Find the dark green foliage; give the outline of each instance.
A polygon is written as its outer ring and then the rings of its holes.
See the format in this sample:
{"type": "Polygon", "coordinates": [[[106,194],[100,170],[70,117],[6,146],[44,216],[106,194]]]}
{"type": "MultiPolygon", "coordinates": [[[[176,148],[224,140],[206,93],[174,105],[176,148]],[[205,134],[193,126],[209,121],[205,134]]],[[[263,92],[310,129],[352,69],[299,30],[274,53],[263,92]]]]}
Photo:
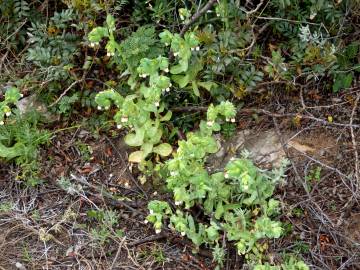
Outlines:
{"type": "Polygon", "coordinates": [[[153,26],[142,26],[134,32],[126,39],[120,43],[121,59],[121,64],[126,66],[131,72],[138,66],[141,59],[145,57],[152,58],[156,57],[162,54],[162,48],[157,40],[157,35],[153,26]]]}

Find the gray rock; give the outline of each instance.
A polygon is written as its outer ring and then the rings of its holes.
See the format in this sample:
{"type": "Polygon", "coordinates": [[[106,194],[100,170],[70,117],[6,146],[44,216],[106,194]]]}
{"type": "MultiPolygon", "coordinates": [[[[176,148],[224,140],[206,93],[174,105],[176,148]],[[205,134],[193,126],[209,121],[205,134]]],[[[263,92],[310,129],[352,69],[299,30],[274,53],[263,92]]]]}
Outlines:
{"type": "Polygon", "coordinates": [[[279,167],[283,158],[285,158],[285,152],[284,152],[279,138],[274,130],[269,130],[260,133],[250,130],[243,130],[238,132],[233,137],[225,141],[221,138],[217,136],[217,140],[220,146],[220,149],[217,153],[210,156],[207,161],[208,165],[211,170],[221,170],[224,168],[231,158],[239,157],[244,150],[248,151],[252,160],[263,167],[271,167],[275,168],[279,167]]]}
{"type": "Polygon", "coordinates": [[[58,116],[56,116],[51,113],[47,110],[47,106],[36,98],[36,95],[32,95],[23,98],[18,101],[17,106],[20,112],[20,114],[24,114],[30,112],[34,110],[41,114],[45,117],[46,120],[50,121],[54,121],[58,120],[58,116]]]}

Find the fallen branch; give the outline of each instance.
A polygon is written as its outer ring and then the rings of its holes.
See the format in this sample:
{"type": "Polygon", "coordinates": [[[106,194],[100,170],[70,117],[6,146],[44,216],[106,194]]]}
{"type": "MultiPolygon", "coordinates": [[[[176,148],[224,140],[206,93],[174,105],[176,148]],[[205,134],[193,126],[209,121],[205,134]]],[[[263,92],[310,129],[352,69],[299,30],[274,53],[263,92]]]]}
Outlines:
{"type": "Polygon", "coordinates": [[[353,148],[355,157],[354,164],[355,162],[355,178],[357,182],[356,184],[357,188],[358,191],[360,187],[359,167],[359,155],[357,149],[357,144],[354,131],[353,124],[354,117],[357,109],[358,103],[360,98],[360,94],[357,94],[356,100],[355,100],[353,109],[351,114],[350,121],[349,126],[350,124],[350,130],[352,141],[353,148]]]}
{"type": "Polygon", "coordinates": [[[123,207],[134,213],[139,214],[137,215],[142,215],[144,214],[129,205],[125,202],[124,201],[115,199],[113,195],[107,191],[106,191],[104,187],[100,187],[92,184],[87,181],[82,177],[79,177],[73,174],[71,174],[72,179],[73,179],[82,184],[96,191],[98,193],[94,195],[102,195],[105,201],[107,201],[111,206],[116,207],[123,207]]]}
{"type": "MultiPolygon", "coordinates": [[[[300,119],[304,119],[316,121],[321,123],[325,125],[336,126],[351,128],[360,128],[360,125],[356,124],[346,124],[334,122],[330,122],[324,119],[318,118],[297,113],[287,113],[281,114],[272,112],[262,109],[251,108],[248,108],[244,109],[240,109],[238,110],[238,114],[253,114],[251,113],[264,114],[273,117],[279,118],[286,117],[299,117],[300,119]]],[[[188,106],[184,107],[174,107],[170,109],[173,112],[206,112],[208,108],[209,107],[201,106],[188,106]]]]}

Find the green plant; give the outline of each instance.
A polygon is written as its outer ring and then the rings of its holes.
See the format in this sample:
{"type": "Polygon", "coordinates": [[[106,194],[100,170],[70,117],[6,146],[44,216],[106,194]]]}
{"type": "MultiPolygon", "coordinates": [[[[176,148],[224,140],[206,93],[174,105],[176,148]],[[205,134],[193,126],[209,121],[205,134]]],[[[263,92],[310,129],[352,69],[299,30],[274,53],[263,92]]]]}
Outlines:
{"type": "MultiPolygon", "coordinates": [[[[140,147],[140,150],[133,152],[129,157],[130,162],[144,163],[149,154],[155,153],[165,157],[171,155],[172,149],[170,144],[161,142],[162,137],[164,130],[163,123],[169,121],[172,115],[171,110],[164,113],[165,109],[165,104],[161,102],[162,97],[165,93],[169,92],[172,85],[171,81],[173,77],[168,77],[166,73],[179,74],[187,71],[189,67],[189,63],[192,49],[197,48],[199,42],[193,32],[185,34],[184,39],[177,34],[173,35],[168,31],[164,31],[159,35],[161,41],[165,46],[169,46],[174,54],[178,59],[177,64],[170,66],[168,58],[161,55],[155,58],[143,58],[138,61],[133,60],[128,63],[128,71],[130,75],[128,83],[135,92],[124,97],[113,89],[107,90],[100,93],[96,96],[95,100],[100,107],[97,108],[109,110],[113,102],[117,108],[114,118],[118,128],[126,128],[130,129],[130,133],[126,135],[125,142],[129,145],[135,147],[140,147]],[[138,64],[136,70],[133,65],[138,64]]],[[[121,44],[117,43],[114,36],[115,24],[114,18],[108,14],[105,27],[96,27],[90,32],[89,37],[92,46],[96,46],[102,38],[107,37],[106,50],[110,56],[121,57],[125,60],[130,60],[127,56],[125,44],[130,41],[126,40],[121,44]]],[[[135,37],[130,37],[131,41],[135,37]]],[[[141,38],[135,38],[136,41],[141,38]]]]}
{"type": "MultiPolygon", "coordinates": [[[[236,110],[233,104],[225,100],[216,106],[210,105],[207,112],[207,120],[200,122],[199,131],[187,133],[186,140],[179,141],[176,153],[165,164],[159,163],[153,168],[166,180],[168,189],[173,193],[176,207],[174,211],[167,202],[151,201],[148,206],[150,213],[146,220],[154,224],[155,231],[159,233],[164,223],[169,222],[171,228],[191,239],[197,248],[203,244],[212,245],[214,252],[214,258],[220,266],[225,251],[218,245],[223,233],[229,241],[234,241],[239,253],[246,256],[251,263],[261,263],[264,259],[263,254],[267,246],[263,239],[280,237],[283,230],[280,222],[271,219],[278,211],[279,202],[271,198],[276,184],[283,176],[285,166],[272,172],[261,171],[246,157],[231,161],[226,168],[226,172],[209,173],[205,167],[206,155],[218,152],[218,145],[212,134],[221,130],[221,124],[235,121],[236,110]],[[208,222],[196,220],[189,211],[194,207],[200,207],[209,220],[208,222]]],[[[131,65],[126,66],[129,76],[128,83],[133,91],[124,95],[113,89],[102,91],[95,98],[99,110],[109,110],[113,104],[117,107],[114,120],[118,128],[128,128],[128,133],[125,137],[125,144],[141,148],[130,154],[129,161],[140,163],[140,169],[145,169],[149,155],[155,153],[165,157],[172,153],[173,147],[166,142],[162,142],[162,135],[166,124],[171,118],[171,111],[166,112],[166,103],[162,102],[164,94],[169,93],[173,83],[183,90],[191,83],[190,89],[197,96],[201,96],[197,86],[211,89],[209,82],[204,83],[196,77],[203,68],[200,60],[192,53],[200,50],[198,37],[192,32],[185,33],[184,37],[165,30],[159,34],[161,43],[170,48],[176,62],[171,62],[167,57],[160,55],[154,58],[140,58],[136,67],[131,65]]],[[[105,26],[94,28],[89,35],[90,46],[97,47],[103,38],[107,38],[106,47],[108,56],[126,60],[127,48],[116,42],[115,33],[115,19],[108,14],[105,26]]],[[[262,74],[251,68],[249,73],[243,76],[243,82],[250,86],[255,85],[249,81],[261,79],[262,74]]],[[[278,60],[274,54],[274,67],[280,66],[282,59],[278,60]]]]}
{"type": "Polygon", "coordinates": [[[321,172],[322,168],[320,166],[316,166],[315,168],[310,170],[310,171],[307,176],[306,174],[305,180],[311,182],[309,181],[319,182],[321,177],[321,172]]]}
{"type": "Polygon", "coordinates": [[[6,123],[1,119],[0,126],[0,158],[7,160],[11,160],[15,159],[16,163],[22,167],[22,174],[18,177],[26,179],[29,184],[34,185],[39,183],[38,174],[38,163],[39,153],[38,148],[39,146],[48,142],[50,138],[50,133],[44,130],[40,130],[38,127],[40,116],[35,112],[31,112],[25,115],[20,115],[19,111],[11,109],[10,105],[15,103],[20,99],[21,95],[17,89],[12,87],[6,91],[4,101],[0,103],[0,118],[6,116],[7,116],[6,123]]]}
{"type": "Polygon", "coordinates": [[[123,231],[115,228],[118,223],[118,215],[116,212],[109,210],[98,210],[89,210],[86,215],[91,219],[93,219],[99,223],[96,227],[90,229],[90,233],[92,237],[96,244],[104,245],[106,243],[113,237],[123,237],[123,231]]]}
{"type": "MultiPolygon", "coordinates": [[[[4,119],[5,121],[5,117],[9,117],[12,113],[12,110],[10,106],[15,105],[22,96],[22,95],[16,87],[11,87],[6,90],[4,100],[0,102],[0,126],[5,124],[4,119]]],[[[2,153],[1,155],[2,152],[4,156],[3,149],[2,151],[0,147],[0,156],[2,156],[2,153]]]]}
{"type": "Polygon", "coordinates": [[[76,15],[71,8],[60,12],[55,12],[54,16],[50,18],[49,23],[34,22],[28,29],[29,40],[28,41],[31,45],[27,52],[27,60],[31,61],[37,66],[46,70],[48,76],[55,80],[63,79],[67,79],[69,76],[65,66],[71,64],[77,49],[77,43],[79,40],[79,36],[73,33],[70,26],[76,15]]]}
{"type": "Polygon", "coordinates": [[[158,234],[168,219],[170,228],[191,239],[197,248],[204,243],[214,247],[214,257],[221,265],[222,252],[219,246],[219,241],[224,237],[235,242],[239,254],[245,255],[250,263],[260,263],[265,259],[262,254],[267,249],[263,241],[268,238],[277,238],[281,236],[283,230],[280,222],[272,220],[271,217],[278,212],[279,202],[271,198],[276,184],[283,176],[285,165],[281,168],[272,172],[266,172],[259,170],[248,158],[235,159],[229,162],[224,172],[209,174],[205,168],[205,162],[207,154],[218,152],[218,146],[212,134],[220,129],[219,121],[228,119],[235,116],[235,110],[232,104],[228,102],[224,102],[217,106],[210,106],[207,115],[207,121],[201,121],[200,130],[194,133],[187,133],[187,141],[179,141],[179,147],[173,158],[166,162],[165,167],[168,172],[166,179],[168,189],[173,192],[176,207],[174,211],[167,202],[157,201],[150,202],[148,206],[150,213],[146,219],[154,224],[155,229],[158,234]],[[190,210],[194,207],[200,207],[209,220],[208,222],[197,220],[193,217],[190,210]]]}

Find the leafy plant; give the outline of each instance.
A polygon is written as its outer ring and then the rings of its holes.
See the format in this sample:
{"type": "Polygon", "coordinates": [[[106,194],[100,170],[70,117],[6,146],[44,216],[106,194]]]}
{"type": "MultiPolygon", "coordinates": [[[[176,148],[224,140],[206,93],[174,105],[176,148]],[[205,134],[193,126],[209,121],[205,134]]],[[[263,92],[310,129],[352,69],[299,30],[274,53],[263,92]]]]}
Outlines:
{"type": "Polygon", "coordinates": [[[99,209],[101,210],[88,210],[87,215],[90,219],[94,219],[98,223],[97,226],[91,229],[90,232],[91,235],[96,244],[104,245],[106,243],[114,236],[117,237],[123,237],[123,231],[115,229],[118,222],[118,214],[115,212],[110,210],[106,210],[99,209]]]}
{"type": "Polygon", "coordinates": [[[207,113],[207,121],[201,121],[199,131],[192,133],[187,133],[187,141],[179,141],[179,146],[173,158],[166,162],[165,167],[168,172],[166,179],[168,189],[173,193],[176,206],[174,211],[167,202],[157,201],[150,202],[148,206],[150,213],[147,217],[147,221],[153,223],[157,234],[168,219],[170,228],[191,239],[197,248],[204,243],[214,247],[214,256],[219,264],[223,256],[219,248],[219,243],[225,236],[229,241],[234,241],[239,254],[246,255],[249,262],[259,264],[265,259],[262,254],[266,249],[265,239],[280,237],[283,231],[281,223],[271,218],[279,211],[279,202],[271,198],[275,188],[275,184],[280,181],[283,176],[285,164],[278,170],[271,172],[265,172],[260,170],[248,159],[244,157],[230,161],[223,172],[209,174],[205,168],[205,162],[207,154],[218,152],[218,146],[211,133],[220,130],[219,120],[228,120],[235,116],[235,108],[230,102],[224,102],[217,106],[210,106],[207,113]],[[193,217],[190,210],[199,206],[210,222],[200,221],[193,217]]]}
{"type": "MultiPolygon", "coordinates": [[[[6,90],[4,100],[0,102],[0,126],[5,124],[4,119],[5,121],[5,117],[9,117],[12,113],[12,110],[10,106],[15,105],[22,96],[22,95],[16,87],[11,87],[6,90]]],[[[1,157],[1,153],[0,155],[1,157]]]]}
{"type": "Polygon", "coordinates": [[[38,183],[38,146],[47,143],[50,137],[50,133],[46,131],[38,129],[39,116],[36,112],[31,112],[26,115],[20,115],[19,111],[14,111],[8,106],[17,102],[21,96],[19,92],[16,88],[12,87],[7,90],[5,94],[5,100],[0,103],[0,117],[7,116],[6,125],[3,120],[1,120],[0,133],[0,158],[8,160],[15,159],[16,163],[22,167],[22,173],[21,178],[26,178],[28,183],[33,184],[31,185],[38,183]]]}
{"type": "MultiPolygon", "coordinates": [[[[197,47],[198,41],[194,33],[187,33],[184,38],[177,34],[173,35],[168,31],[164,31],[159,35],[161,41],[165,46],[169,46],[176,57],[178,57],[178,63],[170,66],[168,58],[160,55],[156,58],[141,58],[136,69],[132,65],[133,62],[128,63],[128,72],[130,72],[130,77],[127,83],[135,90],[134,94],[124,97],[113,89],[107,90],[100,93],[96,96],[95,100],[99,106],[98,108],[108,110],[113,102],[117,108],[117,113],[113,116],[118,128],[130,128],[130,133],[125,136],[125,142],[129,145],[135,147],[140,147],[140,150],[133,152],[129,157],[130,162],[143,163],[150,153],[155,153],[165,157],[170,155],[172,151],[172,147],[167,143],[161,143],[161,139],[163,134],[163,122],[170,121],[172,114],[170,110],[165,113],[165,104],[161,102],[162,96],[169,91],[172,86],[171,80],[172,78],[166,75],[169,72],[173,74],[179,74],[187,71],[189,67],[189,63],[192,49],[197,47]]],[[[128,59],[124,49],[124,44],[118,44],[114,38],[115,23],[114,19],[111,15],[107,15],[106,26],[93,29],[88,36],[92,46],[96,46],[104,36],[109,38],[106,47],[108,54],[115,57],[121,56],[124,60],[128,59]]],[[[124,41],[125,44],[130,41],[124,41]]],[[[137,40],[133,37],[129,38],[137,40]]]]}

